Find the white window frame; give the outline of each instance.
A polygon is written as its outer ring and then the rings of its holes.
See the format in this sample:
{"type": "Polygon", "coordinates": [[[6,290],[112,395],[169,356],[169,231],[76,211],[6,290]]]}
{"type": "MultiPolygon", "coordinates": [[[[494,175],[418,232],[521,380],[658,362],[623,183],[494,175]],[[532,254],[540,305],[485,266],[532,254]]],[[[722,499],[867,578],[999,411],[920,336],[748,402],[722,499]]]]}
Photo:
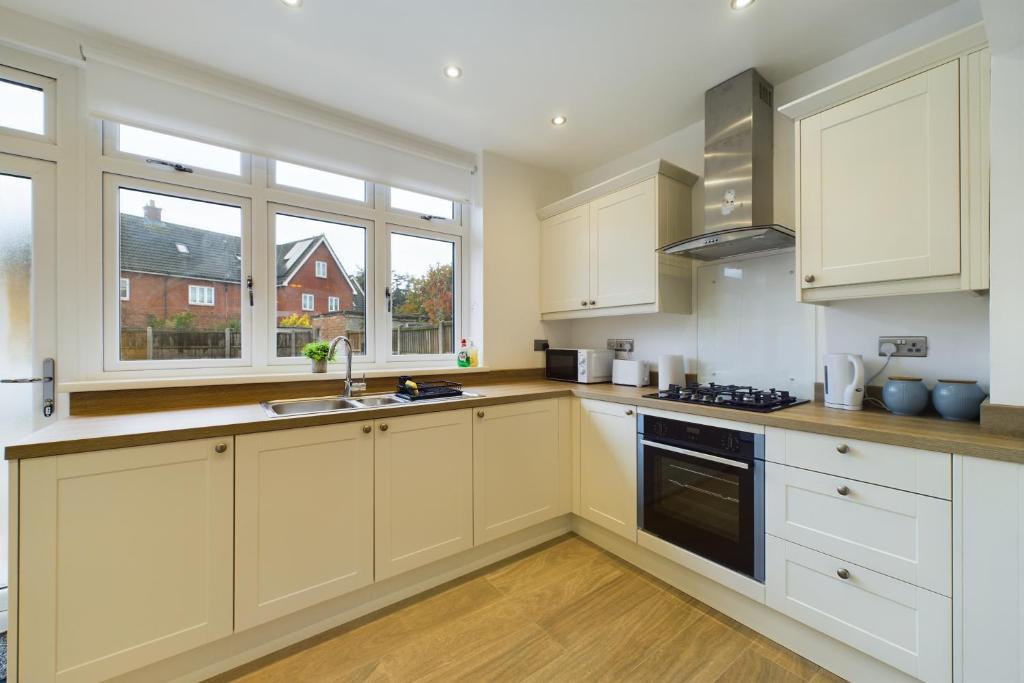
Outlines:
{"type": "Polygon", "coordinates": [[[452,354],[414,354],[398,355],[393,353],[392,344],[392,314],[389,297],[380,297],[375,306],[380,322],[377,327],[384,332],[378,335],[378,354],[388,365],[397,365],[414,363],[418,365],[434,363],[445,365],[456,359],[458,341],[464,336],[463,331],[466,315],[463,286],[466,278],[462,248],[464,236],[452,231],[442,231],[410,226],[406,223],[388,223],[380,233],[384,241],[381,263],[376,276],[380,290],[391,285],[391,237],[394,233],[453,243],[453,269],[454,281],[453,304],[454,325],[453,334],[454,341],[452,354]]]}
{"type": "Polygon", "coordinates": [[[267,289],[268,333],[267,366],[289,365],[308,366],[308,359],[301,357],[276,356],[277,309],[276,304],[277,289],[276,266],[276,214],[280,214],[344,225],[364,229],[366,238],[365,260],[367,275],[365,286],[366,308],[364,312],[364,330],[366,341],[366,353],[353,355],[353,363],[363,367],[373,367],[376,356],[374,347],[375,315],[372,299],[375,288],[375,221],[350,215],[270,202],[268,206],[267,228],[269,264],[271,280],[267,289]]]}
{"type": "Polygon", "coordinates": [[[301,310],[305,312],[315,312],[315,295],[311,293],[301,293],[301,310]],[[307,299],[309,303],[307,307],[307,299]]]}
{"type": "Polygon", "coordinates": [[[119,297],[121,301],[130,301],[130,278],[125,277],[121,277],[119,285],[119,297]]]}
{"type": "Polygon", "coordinates": [[[315,278],[326,279],[328,278],[327,265],[327,261],[321,261],[317,260],[315,263],[315,278]]]}
{"type": "MultiPolygon", "coordinates": [[[[179,172],[166,165],[146,162],[150,157],[124,152],[119,149],[120,123],[112,121],[102,121],[103,139],[103,154],[106,158],[131,160],[143,164],[146,168],[162,175],[166,174],[169,182],[181,182],[181,179],[170,179],[185,175],[225,180],[237,183],[250,184],[252,180],[252,154],[215,142],[209,141],[148,125],[135,124],[128,122],[124,124],[156,133],[168,135],[200,143],[208,144],[238,152],[240,156],[240,173],[236,175],[196,166],[181,163],[192,170],[187,173],[179,172]]],[[[179,163],[177,159],[161,159],[162,162],[179,163]]]]}
{"type": "Polygon", "coordinates": [[[0,64],[0,79],[5,81],[43,91],[44,100],[44,132],[40,134],[10,127],[0,126],[0,135],[8,136],[52,144],[56,144],[56,79],[47,77],[2,64],[0,64]]]}
{"type": "Polygon", "coordinates": [[[267,159],[267,184],[268,188],[286,193],[311,197],[339,203],[363,207],[371,206],[374,195],[375,183],[341,171],[320,167],[309,164],[282,158],[282,159],[267,159]],[[364,182],[364,196],[362,200],[355,199],[279,183],[277,179],[277,161],[293,164],[320,171],[350,177],[364,182]]]}
{"type": "Polygon", "coordinates": [[[163,370],[173,372],[168,376],[178,376],[181,369],[192,369],[252,366],[253,348],[252,321],[252,307],[247,304],[246,278],[251,275],[252,226],[251,199],[159,181],[104,172],[103,177],[102,228],[102,243],[104,283],[103,308],[103,342],[104,372],[143,370],[163,370]],[[121,188],[151,192],[237,207],[241,210],[241,265],[240,300],[241,358],[124,361],[120,359],[120,301],[119,225],[118,192],[121,188]]]}
{"type": "Polygon", "coordinates": [[[418,190],[414,190],[406,188],[396,188],[425,195],[452,202],[453,208],[453,219],[447,219],[443,217],[432,216],[427,218],[422,214],[393,206],[391,202],[391,193],[392,187],[385,186],[385,201],[384,205],[388,212],[401,216],[413,216],[432,225],[462,226],[462,205],[460,202],[443,197],[418,190]]]}
{"type": "Polygon", "coordinates": [[[340,312],[340,297],[336,296],[328,296],[327,312],[340,312]]]}
{"type": "Polygon", "coordinates": [[[208,285],[195,285],[189,284],[188,305],[193,306],[201,306],[212,307],[216,305],[216,288],[208,285]],[[209,302],[206,301],[206,294],[209,293],[209,302]],[[197,296],[202,292],[203,296],[197,296]]]}

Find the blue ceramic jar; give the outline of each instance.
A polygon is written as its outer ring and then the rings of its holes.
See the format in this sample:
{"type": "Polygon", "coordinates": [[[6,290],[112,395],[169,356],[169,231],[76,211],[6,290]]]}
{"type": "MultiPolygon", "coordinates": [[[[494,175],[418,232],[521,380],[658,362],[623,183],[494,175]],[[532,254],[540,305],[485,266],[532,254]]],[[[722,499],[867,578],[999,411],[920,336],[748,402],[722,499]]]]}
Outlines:
{"type": "Polygon", "coordinates": [[[904,416],[912,416],[921,413],[928,404],[929,396],[929,390],[920,378],[902,377],[890,377],[883,387],[882,394],[884,405],[894,414],[904,416]]]}
{"type": "Polygon", "coordinates": [[[936,409],[945,419],[961,421],[973,421],[979,418],[981,404],[986,397],[985,392],[972,380],[940,380],[939,380],[932,392],[932,400],[936,409]]]}

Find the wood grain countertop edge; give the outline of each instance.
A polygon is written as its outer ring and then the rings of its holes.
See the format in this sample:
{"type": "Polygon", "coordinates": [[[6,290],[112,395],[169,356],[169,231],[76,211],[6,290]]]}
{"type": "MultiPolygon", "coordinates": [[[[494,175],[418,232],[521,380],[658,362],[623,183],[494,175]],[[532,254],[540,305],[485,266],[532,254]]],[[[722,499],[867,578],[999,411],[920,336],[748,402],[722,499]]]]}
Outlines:
{"type": "Polygon", "coordinates": [[[976,423],[950,423],[935,417],[896,417],[880,411],[845,412],[825,408],[820,404],[806,404],[771,413],[740,412],[724,408],[673,403],[642,397],[655,389],[601,385],[575,385],[543,380],[533,380],[465,388],[481,395],[452,401],[283,418],[269,418],[258,405],[230,406],[144,413],[136,415],[66,418],[5,449],[5,459],[14,460],[207,438],[211,438],[371,420],[456,409],[468,409],[547,398],[571,396],[658,409],[846,438],[1024,464],[1024,439],[988,432],[976,423]]]}

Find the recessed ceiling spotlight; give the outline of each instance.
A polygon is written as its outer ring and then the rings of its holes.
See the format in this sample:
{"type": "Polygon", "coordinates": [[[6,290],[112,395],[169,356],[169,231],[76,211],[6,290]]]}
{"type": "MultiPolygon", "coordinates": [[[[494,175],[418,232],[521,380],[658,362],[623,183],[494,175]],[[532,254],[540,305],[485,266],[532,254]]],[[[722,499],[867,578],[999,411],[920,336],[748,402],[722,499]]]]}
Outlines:
{"type": "Polygon", "coordinates": [[[755,0],[730,0],[730,5],[733,10],[743,10],[752,5],[755,0]]]}
{"type": "Polygon", "coordinates": [[[556,126],[561,126],[566,124],[567,118],[563,115],[556,115],[551,119],[551,123],[556,126]]]}
{"type": "Polygon", "coordinates": [[[281,0],[282,3],[289,7],[296,8],[302,6],[302,0],[281,0]]]}
{"type": "Polygon", "coordinates": [[[456,79],[461,77],[463,72],[461,68],[455,65],[450,65],[445,67],[444,72],[445,76],[451,79],[456,79]]]}

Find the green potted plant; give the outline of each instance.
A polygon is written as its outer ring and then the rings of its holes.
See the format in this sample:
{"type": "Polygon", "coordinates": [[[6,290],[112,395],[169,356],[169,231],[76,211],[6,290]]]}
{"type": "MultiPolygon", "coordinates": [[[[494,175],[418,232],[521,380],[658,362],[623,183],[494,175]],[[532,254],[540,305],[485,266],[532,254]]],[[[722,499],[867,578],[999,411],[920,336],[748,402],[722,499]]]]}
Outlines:
{"type": "Polygon", "coordinates": [[[334,360],[334,355],[331,351],[329,342],[325,341],[315,341],[305,345],[302,350],[302,354],[312,360],[312,372],[317,373],[326,373],[328,361],[334,360]]]}

